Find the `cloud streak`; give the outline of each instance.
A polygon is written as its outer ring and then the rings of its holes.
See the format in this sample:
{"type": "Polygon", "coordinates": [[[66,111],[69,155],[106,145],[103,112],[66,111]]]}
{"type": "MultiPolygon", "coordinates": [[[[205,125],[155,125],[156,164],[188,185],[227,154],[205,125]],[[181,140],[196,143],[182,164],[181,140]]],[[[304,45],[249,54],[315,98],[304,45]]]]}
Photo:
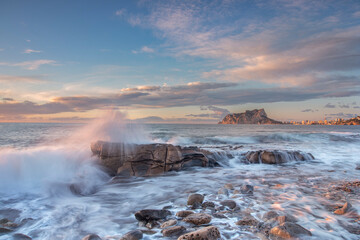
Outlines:
{"type": "Polygon", "coordinates": [[[0,66],[9,66],[18,67],[18,66],[28,70],[37,70],[40,66],[45,65],[55,65],[57,61],[45,59],[39,59],[41,60],[27,61],[16,63],[0,62],[0,66]]]}

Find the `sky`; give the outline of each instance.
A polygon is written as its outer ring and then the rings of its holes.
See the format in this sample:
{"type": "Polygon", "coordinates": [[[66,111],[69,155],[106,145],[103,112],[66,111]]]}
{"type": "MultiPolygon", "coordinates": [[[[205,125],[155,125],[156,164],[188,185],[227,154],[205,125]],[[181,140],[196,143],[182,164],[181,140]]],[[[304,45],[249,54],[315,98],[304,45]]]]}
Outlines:
{"type": "Polygon", "coordinates": [[[218,123],[226,114],[264,108],[270,118],[283,121],[318,120],[340,118],[350,118],[360,114],[360,1],[304,0],[269,0],[177,1],[119,1],[115,0],[97,1],[33,1],[5,0],[0,2],[0,122],[81,122],[98,117],[110,111],[122,111],[130,119],[142,122],[193,123],[218,123]]]}

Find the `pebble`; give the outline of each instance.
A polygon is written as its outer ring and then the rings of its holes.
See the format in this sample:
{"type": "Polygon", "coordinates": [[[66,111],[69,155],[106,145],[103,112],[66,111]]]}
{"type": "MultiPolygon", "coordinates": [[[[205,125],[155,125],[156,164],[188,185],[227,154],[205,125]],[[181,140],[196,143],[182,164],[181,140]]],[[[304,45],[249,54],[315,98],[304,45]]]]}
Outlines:
{"type": "Polygon", "coordinates": [[[204,197],[203,195],[199,194],[192,194],[188,197],[187,204],[188,205],[192,205],[196,204],[196,203],[201,205],[203,203],[204,197]]]}
{"type": "Polygon", "coordinates": [[[205,213],[195,213],[193,214],[192,214],[183,219],[183,221],[197,225],[207,224],[211,222],[211,218],[212,219],[210,215],[205,213]]]}
{"type": "Polygon", "coordinates": [[[344,206],[334,211],[334,214],[341,215],[346,214],[344,213],[348,212],[348,210],[352,207],[350,203],[347,202],[343,205],[344,206]]]}
{"type": "Polygon", "coordinates": [[[186,217],[192,214],[194,214],[194,212],[189,210],[182,210],[184,211],[180,211],[176,213],[176,216],[182,218],[186,217]]]}
{"type": "Polygon", "coordinates": [[[183,226],[172,226],[174,227],[170,227],[162,230],[162,233],[164,237],[176,236],[176,235],[178,236],[179,235],[187,229],[183,226]]]}
{"type": "Polygon", "coordinates": [[[87,235],[83,238],[81,239],[84,240],[101,240],[101,238],[96,234],[91,234],[87,235]]]}
{"type": "Polygon", "coordinates": [[[231,200],[225,200],[223,201],[222,201],[219,203],[223,206],[227,207],[231,209],[234,209],[237,205],[235,201],[231,200]]]}
{"type": "Polygon", "coordinates": [[[177,221],[173,219],[168,221],[167,221],[163,223],[160,227],[160,228],[164,228],[178,224],[177,223],[177,221]]]}
{"type": "Polygon", "coordinates": [[[127,233],[120,238],[120,240],[139,240],[143,238],[143,233],[141,231],[137,230],[132,230],[134,231],[131,231],[127,233]]]}
{"type": "Polygon", "coordinates": [[[282,238],[289,239],[295,238],[301,236],[301,235],[305,235],[312,236],[311,232],[310,231],[295,223],[287,222],[284,223],[279,225],[275,227],[270,230],[270,235],[282,238]]]}
{"type": "Polygon", "coordinates": [[[221,236],[221,235],[217,227],[213,226],[209,226],[209,227],[202,228],[196,231],[185,234],[179,237],[178,240],[216,240],[220,238],[221,236]]]}

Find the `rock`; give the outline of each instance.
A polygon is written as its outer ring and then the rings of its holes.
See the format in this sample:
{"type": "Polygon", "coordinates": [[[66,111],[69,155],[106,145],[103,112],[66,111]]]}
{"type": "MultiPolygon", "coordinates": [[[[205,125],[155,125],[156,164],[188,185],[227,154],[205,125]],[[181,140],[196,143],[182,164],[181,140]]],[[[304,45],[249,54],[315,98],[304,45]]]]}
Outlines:
{"type": "Polygon", "coordinates": [[[281,224],[285,222],[297,222],[297,219],[294,217],[290,215],[281,215],[283,216],[279,216],[275,218],[277,222],[278,220],[279,224],[281,224]]]}
{"type": "Polygon", "coordinates": [[[226,189],[233,190],[234,188],[232,184],[230,183],[228,183],[224,185],[225,190],[226,189]]]}
{"type": "Polygon", "coordinates": [[[312,235],[310,231],[295,223],[287,222],[284,223],[279,225],[275,227],[270,230],[270,235],[277,237],[279,237],[285,239],[291,239],[296,237],[300,237],[302,235],[312,236],[312,235]]]}
{"type": "Polygon", "coordinates": [[[227,218],[224,214],[220,213],[215,213],[214,212],[213,217],[218,218],[227,218]]]}
{"type": "Polygon", "coordinates": [[[146,144],[140,145],[134,144],[114,143],[99,141],[91,144],[91,149],[94,154],[98,156],[101,164],[108,169],[112,176],[116,174],[127,177],[132,176],[151,176],[161,174],[170,171],[177,171],[196,166],[205,167],[209,167],[209,160],[202,150],[196,147],[191,148],[189,147],[183,148],[169,144],[146,144]]]}
{"type": "Polygon", "coordinates": [[[24,234],[19,233],[15,233],[17,234],[14,234],[12,239],[15,240],[32,240],[32,238],[24,234]]]}
{"type": "Polygon", "coordinates": [[[196,231],[185,234],[179,237],[178,240],[216,240],[220,238],[221,236],[219,231],[217,227],[213,226],[209,226],[209,227],[202,228],[196,231]]]}
{"type": "Polygon", "coordinates": [[[3,227],[0,227],[0,234],[3,233],[8,233],[12,231],[11,229],[3,227]]]}
{"type": "Polygon", "coordinates": [[[6,218],[2,218],[4,219],[0,219],[0,224],[2,225],[7,223],[11,221],[10,220],[6,218]]]}
{"type": "Polygon", "coordinates": [[[219,203],[223,206],[227,207],[231,209],[234,209],[237,205],[235,201],[231,200],[225,200],[223,201],[222,201],[219,203]]]}
{"type": "Polygon", "coordinates": [[[210,223],[211,219],[211,216],[205,213],[196,213],[192,214],[183,219],[183,221],[197,225],[207,224],[210,223]]]}
{"type": "Polygon", "coordinates": [[[219,124],[282,124],[281,122],[268,118],[266,113],[265,113],[264,109],[256,109],[251,111],[247,110],[245,113],[239,113],[229,114],[226,116],[224,118],[219,124]]]}
{"type": "Polygon", "coordinates": [[[176,213],[176,215],[177,217],[184,218],[192,214],[194,214],[194,212],[189,210],[182,210],[184,211],[180,211],[176,213]]]}
{"type": "Polygon", "coordinates": [[[352,207],[350,203],[347,202],[343,205],[344,206],[334,211],[334,214],[341,215],[346,214],[344,213],[348,212],[348,210],[352,207]]]}
{"type": "Polygon", "coordinates": [[[245,154],[245,157],[248,162],[253,163],[274,164],[279,164],[288,162],[301,161],[312,160],[315,158],[309,153],[305,153],[298,151],[285,151],[271,150],[273,151],[265,150],[259,150],[257,151],[250,151],[245,154]]]}
{"type": "Polygon", "coordinates": [[[241,219],[236,222],[236,225],[245,226],[255,226],[259,224],[259,221],[254,218],[253,216],[249,215],[250,216],[245,216],[245,217],[241,219]]]}
{"type": "Polygon", "coordinates": [[[178,224],[177,223],[177,221],[173,219],[168,221],[167,221],[163,223],[160,227],[160,228],[164,228],[178,224]]]}
{"type": "Polygon", "coordinates": [[[145,226],[146,227],[149,229],[152,229],[159,226],[159,223],[156,221],[150,221],[146,223],[145,226]]]}
{"type": "Polygon", "coordinates": [[[172,227],[171,227],[164,229],[161,231],[164,237],[178,236],[179,235],[187,229],[183,226],[174,226],[172,227]]]}
{"type": "Polygon", "coordinates": [[[203,204],[202,203],[204,199],[204,196],[200,194],[192,194],[188,197],[187,204],[188,205],[193,205],[197,203],[199,204],[203,204]]]}
{"type": "Polygon", "coordinates": [[[263,215],[263,219],[266,220],[270,220],[279,216],[277,212],[273,211],[269,211],[267,212],[263,215]]]}
{"type": "Polygon", "coordinates": [[[215,208],[215,204],[216,203],[207,201],[203,203],[202,206],[203,209],[210,208],[215,208]]]}
{"type": "Polygon", "coordinates": [[[240,192],[243,194],[253,194],[254,188],[252,185],[242,185],[240,189],[240,192]]]}
{"type": "Polygon", "coordinates": [[[134,231],[131,231],[127,233],[120,238],[120,240],[139,240],[143,238],[143,233],[141,231],[137,230],[132,230],[134,231]]]}
{"type": "Polygon", "coordinates": [[[135,218],[139,221],[145,221],[147,222],[157,220],[164,219],[168,216],[171,215],[171,212],[167,210],[163,210],[147,209],[143,209],[145,210],[141,210],[135,213],[135,218]]]}
{"type": "Polygon", "coordinates": [[[218,192],[218,194],[222,194],[228,196],[229,196],[229,190],[224,188],[220,188],[218,192]]]}
{"type": "Polygon", "coordinates": [[[98,235],[94,234],[90,234],[88,235],[87,235],[83,238],[81,239],[84,240],[101,240],[101,239],[98,235]]]}

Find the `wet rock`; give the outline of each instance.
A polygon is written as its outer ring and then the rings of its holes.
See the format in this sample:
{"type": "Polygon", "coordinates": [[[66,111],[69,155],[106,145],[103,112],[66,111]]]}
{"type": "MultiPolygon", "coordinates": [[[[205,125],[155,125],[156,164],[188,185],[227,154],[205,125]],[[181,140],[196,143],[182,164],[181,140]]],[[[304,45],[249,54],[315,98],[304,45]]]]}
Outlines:
{"type": "Polygon", "coordinates": [[[214,216],[212,217],[219,218],[227,218],[224,214],[220,213],[216,213],[212,214],[214,216]]]}
{"type": "Polygon", "coordinates": [[[150,229],[152,229],[159,226],[159,223],[156,221],[149,221],[149,222],[145,224],[145,228],[146,227],[150,229]]]}
{"type": "Polygon", "coordinates": [[[305,153],[298,151],[281,151],[275,150],[271,151],[267,150],[261,150],[257,151],[251,151],[246,153],[245,156],[248,162],[253,163],[275,164],[279,164],[287,162],[296,161],[314,160],[313,159],[315,158],[309,153],[305,153]]]}
{"type": "Polygon", "coordinates": [[[220,188],[218,192],[218,194],[222,194],[228,196],[229,196],[229,190],[224,188],[220,188]]]}
{"type": "Polygon", "coordinates": [[[206,209],[207,208],[215,208],[215,204],[216,203],[207,201],[202,204],[202,208],[206,209]]]}
{"type": "Polygon", "coordinates": [[[175,226],[171,227],[164,229],[161,231],[164,237],[178,236],[179,235],[185,231],[187,229],[183,226],[175,226]]]}
{"type": "Polygon", "coordinates": [[[347,202],[343,205],[344,206],[334,211],[334,214],[341,215],[346,214],[344,213],[348,212],[348,210],[352,207],[350,203],[347,202]]]}
{"type": "Polygon", "coordinates": [[[251,185],[242,185],[240,189],[240,192],[243,194],[253,194],[254,190],[254,187],[251,185]]]}
{"type": "Polygon", "coordinates": [[[209,226],[198,230],[196,231],[185,234],[179,237],[178,240],[216,240],[220,238],[221,236],[219,231],[217,227],[213,226],[209,226]]]}
{"type": "Polygon", "coordinates": [[[275,218],[277,222],[278,221],[281,224],[285,222],[297,222],[297,219],[294,217],[290,215],[281,215],[283,216],[279,216],[275,218]]]}
{"type": "Polygon", "coordinates": [[[141,210],[135,213],[135,218],[139,221],[145,221],[147,222],[157,220],[164,219],[168,216],[171,215],[171,212],[167,210],[146,209],[145,209],[143,210],[141,210]]]}
{"type": "Polygon", "coordinates": [[[132,230],[134,231],[131,231],[127,233],[120,238],[120,240],[139,240],[143,238],[143,233],[141,231],[137,230],[132,230]]]}
{"type": "Polygon", "coordinates": [[[273,211],[269,211],[267,212],[263,215],[263,219],[266,220],[270,220],[279,216],[277,212],[273,211]]]}
{"type": "Polygon", "coordinates": [[[234,188],[232,184],[230,183],[228,183],[224,185],[225,190],[226,189],[233,190],[234,188]]]}
{"type": "Polygon", "coordinates": [[[14,231],[10,229],[9,228],[1,227],[0,227],[0,234],[3,233],[8,233],[14,231]]]}
{"type": "Polygon", "coordinates": [[[15,240],[32,240],[32,238],[24,234],[19,233],[15,233],[17,234],[14,234],[12,239],[15,240]]]}
{"type": "Polygon", "coordinates": [[[259,223],[260,222],[253,217],[254,216],[248,215],[250,216],[245,216],[245,217],[241,219],[236,222],[236,225],[245,226],[257,226],[259,223]]]}
{"type": "Polygon", "coordinates": [[[146,144],[140,145],[134,144],[114,143],[99,141],[96,142],[91,144],[91,149],[93,153],[99,157],[100,163],[110,171],[114,175],[116,174],[127,177],[132,176],[151,176],[161,174],[170,171],[177,171],[196,166],[203,167],[209,167],[209,161],[201,149],[194,147],[181,148],[180,146],[174,146],[170,144],[146,144]]]}
{"type": "Polygon", "coordinates": [[[188,197],[187,204],[188,205],[192,205],[197,204],[195,203],[201,204],[203,203],[204,197],[202,194],[192,194],[188,197]]]}
{"type": "Polygon", "coordinates": [[[183,221],[197,225],[207,224],[210,223],[211,219],[211,216],[205,213],[196,213],[192,214],[183,219],[183,221]]]}
{"type": "Polygon", "coordinates": [[[91,234],[87,235],[83,238],[81,239],[84,240],[101,240],[101,238],[96,234],[91,234]]]}
{"type": "Polygon", "coordinates": [[[234,209],[237,205],[235,201],[231,200],[225,200],[223,201],[222,201],[219,203],[223,206],[227,207],[231,209],[234,209]]]}
{"type": "Polygon", "coordinates": [[[168,221],[167,221],[163,223],[160,227],[160,228],[164,228],[178,224],[177,223],[177,221],[173,219],[168,221]]]}
{"type": "Polygon", "coordinates": [[[184,211],[180,211],[176,213],[176,215],[177,217],[184,218],[192,214],[194,214],[194,212],[189,210],[182,210],[184,211]]]}
{"type": "Polygon", "coordinates": [[[310,231],[295,223],[287,222],[284,223],[271,229],[269,233],[273,236],[278,237],[285,239],[291,239],[296,237],[300,237],[302,235],[312,236],[311,232],[310,231]]]}

